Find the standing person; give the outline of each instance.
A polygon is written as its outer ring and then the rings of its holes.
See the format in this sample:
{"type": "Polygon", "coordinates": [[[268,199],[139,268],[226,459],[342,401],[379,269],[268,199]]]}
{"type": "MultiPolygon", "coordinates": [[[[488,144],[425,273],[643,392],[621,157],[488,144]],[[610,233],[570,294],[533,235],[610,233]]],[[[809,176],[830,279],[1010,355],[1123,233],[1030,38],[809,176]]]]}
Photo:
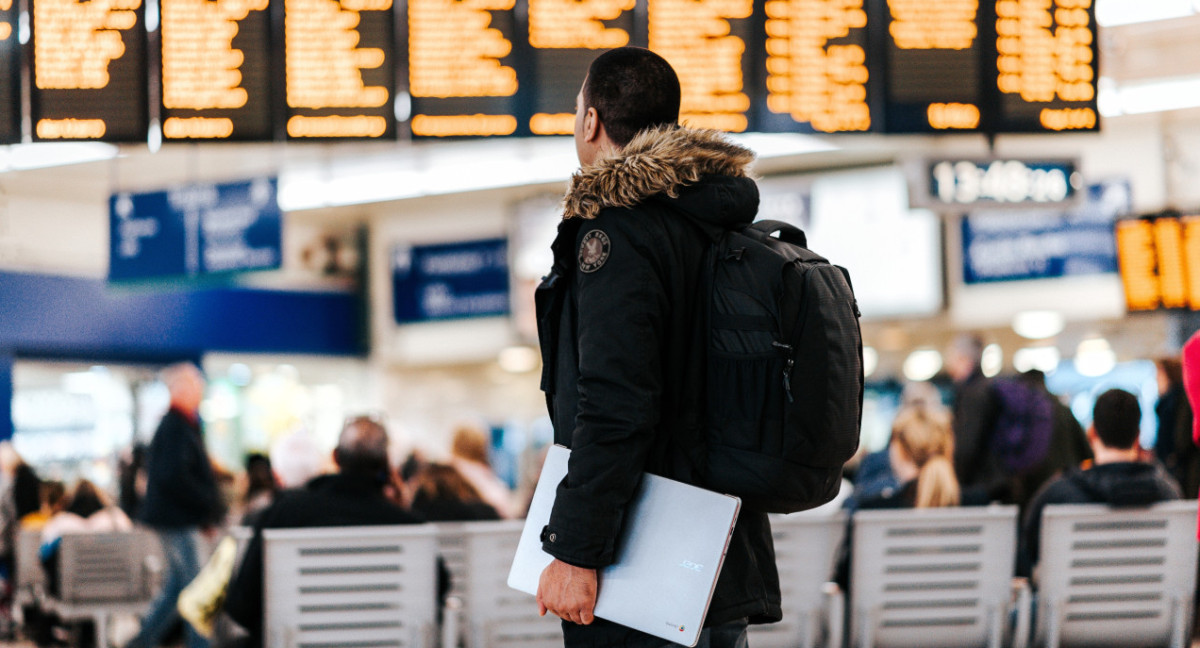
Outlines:
{"type": "MultiPolygon", "coordinates": [[[[139,633],[127,644],[127,648],[150,648],[157,646],[179,617],[176,606],[179,593],[199,573],[201,531],[218,523],[224,513],[213,470],[204,444],[198,411],[205,388],[205,380],[199,369],[190,363],[181,363],[166,368],[161,375],[170,392],[170,407],[156,431],[146,454],[147,487],[140,511],[140,520],[155,530],[162,543],[167,564],[161,590],[143,619],[139,633]]],[[[209,642],[189,626],[185,630],[187,648],[206,648],[209,642]]]]}
{"type": "Polygon", "coordinates": [[[995,423],[997,404],[991,389],[991,383],[982,373],[981,365],[983,342],[977,335],[961,334],[955,338],[948,354],[947,370],[954,384],[953,425],[955,440],[954,467],[965,497],[973,500],[1006,497],[1007,493],[995,492],[998,484],[1004,481],[1003,473],[990,449],[991,433],[995,423]]]}
{"type": "MultiPolygon", "coordinates": [[[[568,474],[559,486],[549,523],[541,534],[544,550],[555,558],[542,574],[537,595],[539,610],[562,617],[565,646],[671,646],[675,644],[593,617],[598,569],[611,564],[623,517],[643,471],[686,482],[698,482],[695,457],[703,444],[696,426],[683,420],[694,415],[682,404],[695,398],[685,390],[695,372],[693,342],[701,307],[698,283],[705,253],[724,231],[750,225],[758,208],[758,189],[747,173],[755,155],[716,132],[678,126],[680,87],[676,73],[664,59],[646,49],[623,47],[603,53],[592,62],[577,99],[574,137],[580,166],[564,199],[565,211],[553,249],[555,265],[537,290],[539,334],[543,358],[542,388],[546,391],[557,443],[573,448],[568,474]]],[[[781,618],[779,582],[767,514],[742,508],[699,642],[712,648],[745,645],[748,623],[774,622],[781,618]]]]}
{"type": "Polygon", "coordinates": [[[1158,425],[1154,453],[1181,486],[1185,498],[1195,499],[1200,491],[1200,453],[1192,440],[1193,422],[1193,411],[1184,391],[1182,363],[1179,358],[1166,357],[1156,360],[1158,391],[1159,396],[1155,409],[1158,425]]]}

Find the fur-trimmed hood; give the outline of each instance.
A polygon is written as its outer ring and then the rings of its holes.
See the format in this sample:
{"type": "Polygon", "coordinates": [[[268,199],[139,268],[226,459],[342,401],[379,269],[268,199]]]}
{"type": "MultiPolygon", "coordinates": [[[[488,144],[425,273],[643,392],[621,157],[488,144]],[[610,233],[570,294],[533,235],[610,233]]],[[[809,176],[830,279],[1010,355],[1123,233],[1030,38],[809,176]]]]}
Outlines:
{"type": "Polygon", "coordinates": [[[573,176],[564,200],[564,218],[592,219],[605,207],[632,207],[651,199],[669,201],[677,208],[702,221],[724,227],[752,221],[758,207],[758,191],[747,167],[756,159],[753,152],[732,142],[721,132],[681,127],[663,127],[643,131],[619,151],[578,170],[573,176]]]}

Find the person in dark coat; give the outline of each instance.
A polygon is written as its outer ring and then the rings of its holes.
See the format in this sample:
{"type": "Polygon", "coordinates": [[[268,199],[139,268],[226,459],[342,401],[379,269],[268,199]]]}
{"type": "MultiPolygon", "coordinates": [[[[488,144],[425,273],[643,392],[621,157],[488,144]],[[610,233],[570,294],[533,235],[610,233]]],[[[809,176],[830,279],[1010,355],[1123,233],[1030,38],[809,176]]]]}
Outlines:
{"type": "Polygon", "coordinates": [[[1113,389],[1102,393],[1094,405],[1093,420],[1087,433],[1094,455],[1094,464],[1086,470],[1073,470],[1045,486],[1033,499],[1023,521],[1018,554],[1018,576],[1030,576],[1038,562],[1042,515],[1046,506],[1057,504],[1080,504],[1103,503],[1115,506],[1146,506],[1157,502],[1181,498],[1179,486],[1156,462],[1141,462],[1141,448],[1138,441],[1141,412],[1136,396],[1123,390],[1113,389]]]}
{"type": "Polygon", "coordinates": [[[1182,364],[1179,358],[1167,358],[1156,360],[1159,399],[1154,406],[1158,424],[1154,452],[1156,456],[1179,483],[1185,498],[1195,499],[1200,491],[1200,451],[1192,441],[1193,412],[1184,390],[1182,364]]]}
{"type": "MultiPolygon", "coordinates": [[[[315,477],[304,488],[282,491],[259,517],[242,562],[228,588],[224,610],[248,632],[250,646],[261,646],[263,639],[263,529],[411,524],[420,523],[422,519],[405,510],[397,503],[398,493],[393,490],[399,481],[388,461],[388,434],[380,424],[366,417],[358,417],[347,422],[342,431],[333,458],[338,467],[337,474],[315,477]]],[[[439,597],[448,587],[448,576],[443,569],[440,576],[439,597]]]]}
{"type": "MultiPolygon", "coordinates": [[[[139,513],[139,518],[159,536],[167,563],[161,589],[142,621],[142,627],[125,648],[151,648],[158,645],[179,619],[175,604],[180,592],[200,572],[200,544],[203,532],[220,522],[223,510],[208,452],[204,447],[204,434],[200,427],[200,401],[204,401],[204,376],[195,365],[182,362],[162,370],[162,381],[170,392],[170,408],[163,417],[146,452],[146,492],[139,513]]],[[[189,627],[185,631],[187,648],[206,648],[210,642],[189,627]]]]}
{"type": "MultiPolygon", "coordinates": [[[[166,562],[162,586],[142,622],[140,632],[127,644],[125,648],[152,648],[158,645],[179,619],[176,607],[179,592],[194,579],[201,567],[201,534],[218,525],[224,510],[211,463],[204,443],[199,411],[205,388],[205,380],[200,370],[191,363],[179,363],[163,369],[162,378],[170,393],[170,407],[157,428],[146,455],[147,487],[139,512],[140,520],[154,530],[162,543],[166,562]]],[[[206,648],[209,642],[189,626],[185,630],[187,648],[206,648]]]]}
{"type": "Polygon", "coordinates": [[[957,336],[948,352],[947,371],[954,382],[953,413],[953,425],[955,440],[954,466],[966,500],[1010,500],[1007,479],[991,449],[992,434],[1000,406],[992,391],[991,382],[982,372],[981,363],[983,347],[982,339],[969,333],[957,336]]]}
{"type": "MultiPolygon", "coordinates": [[[[612,563],[623,517],[644,471],[689,483],[700,482],[695,466],[703,444],[694,421],[697,374],[693,357],[696,322],[701,321],[698,286],[703,255],[725,230],[749,225],[757,213],[758,191],[747,170],[755,156],[718,133],[678,126],[680,88],[676,73],[664,59],[646,49],[623,47],[603,53],[592,62],[576,103],[575,144],[581,167],[572,179],[555,243],[553,268],[536,292],[543,371],[542,381],[557,442],[573,449],[568,474],[558,487],[554,508],[541,536],[544,550],[555,558],[540,577],[538,609],[563,618],[565,646],[670,646],[669,642],[593,617],[598,570],[612,563]]],[[[747,624],[778,621],[781,617],[779,580],[767,515],[744,507],[737,521],[700,640],[715,648],[744,642],[747,624]]]]}

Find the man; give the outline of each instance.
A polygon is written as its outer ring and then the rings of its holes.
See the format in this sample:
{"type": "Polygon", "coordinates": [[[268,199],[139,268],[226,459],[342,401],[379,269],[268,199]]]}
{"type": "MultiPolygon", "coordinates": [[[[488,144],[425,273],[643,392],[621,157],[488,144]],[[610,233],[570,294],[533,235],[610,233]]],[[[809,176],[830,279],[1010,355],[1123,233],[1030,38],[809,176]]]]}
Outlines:
{"type": "Polygon", "coordinates": [[[1111,389],[1097,397],[1093,411],[1093,421],[1086,433],[1094,455],[1093,466],[1086,470],[1074,470],[1047,485],[1033,498],[1023,524],[1017,575],[1030,576],[1038,560],[1042,513],[1047,505],[1102,503],[1118,506],[1145,506],[1165,500],[1179,499],[1181,495],[1177,484],[1158,464],[1142,461],[1142,450],[1138,440],[1140,429],[1141,409],[1135,396],[1123,390],[1111,389]]]}
{"type": "MultiPolygon", "coordinates": [[[[611,564],[625,511],[644,471],[695,484],[702,439],[695,413],[700,369],[695,366],[701,305],[698,285],[704,253],[724,230],[748,225],[756,215],[759,191],[747,174],[754,154],[714,132],[678,127],[680,93],[677,75],[665,60],[648,50],[626,47],[603,53],[592,63],[577,100],[574,136],[580,166],[564,199],[565,212],[554,247],[554,267],[537,291],[543,378],[557,443],[573,448],[568,475],[559,486],[550,521],[542,533],[543,549],[556,558],[542,574],[538,595],[539,610],[562,617],[566,646],[668,646],[673,644],[593,617],[598,569],[611,564]]],[[[778,576],[766,514],[744,509],[738,520],[699,642],[714,647],[744,644],[747,622],[773,622],[781,618],[778,576]]]]}
{"type": "MultiPolygon", "coordinates": [[[[199,369],[190,363],[180,363],[163,369],[161,378],[170,392],[170,408],[155,433],[146,455],[147,486],[139,518],[156,531],[162,543],[167,564],[162,588],[143,620],[138,634],[127,644],[127,648],[150,648],[158,645],[179,618],[176,608],[179,593],[199,573],[201,530],[219,523],[223,510],[216,481],[204,443],[200,424],[199,411],[205,388],[205,381],[199,369]]],[[[187,648],[207,647],[209,642],[188,625],[185,632],[187,648]]]]}
{"type": "MultiPolygon", "coordinates": [[[[264,510],[255,527],[240,568],[229,586],[224,610],[250,634],[250,646],[261,646],[263,637],[263,548],[262,529],[267,528],[289,528],[411,524],[423,521],[395,504],[399,494],[393,491],[398,483],[388,459],[389,436],[383,426],[369,418],[359,417],[347,421],[332,457],[338,468],[337,474],[316,477],[303,488],[280,493],[273,504],[264,510]]],[[[440,589],[444,591],[449,583],[443,582],[440,589]]],[[[449,577],[443,572],[440,577],[445,581],[449,577]]]]}
{"type": "Polygon", "coordinates": [[[981,363],[983,342],[977,335],[961,334],[955,338],[948,353],[947,371],[954,383],[953,424],[955,439],[954,465],[959,481],[964,490],[964,500],[987,502],[994,495],[1007,496],[997,485],[1004,481],[1004,476],[990,449],[991,434],[997,414],[997,403],[991,391],[991,382],[982,374],[981,363]]]}

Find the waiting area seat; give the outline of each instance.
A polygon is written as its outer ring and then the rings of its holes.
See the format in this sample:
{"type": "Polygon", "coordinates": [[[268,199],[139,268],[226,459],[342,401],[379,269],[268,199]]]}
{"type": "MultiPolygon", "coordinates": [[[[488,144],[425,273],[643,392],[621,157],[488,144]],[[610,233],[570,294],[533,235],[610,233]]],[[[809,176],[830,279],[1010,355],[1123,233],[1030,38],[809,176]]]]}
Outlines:
{"type": "MultiPolygon", "coordinates": [[[[1009,611],[1014,608],[1012,580],[1017,537],[1016,506],[992,506],[984,508],[941,508],[933,509],[860,511],[854,515],[850,589],[851,645],[855,648],[998,648],[1003,644],[1009,621],[1009,611]]],[[[1018,602],[1018,627],[1027,627],[1026,606],[1018,602]]]]}
{"type": "Polygon", "coordinates": [[[107,621],[114,615],[144,613],[154,593],[155,573],[147,558],[155,556],[153,535],[143,529],[125,532],[64,534],[59,545],[59,594],[55,597],[47,591],[42,602],[46,608],[55,612],[64,620],[92,619],[95,625],[96,647],[107,646],[107,621]]]}
{"type": "Polygon", "coordinates": [[[1052,648],[1063,646],[1119,646],[1125,648],[1144,646],[1184,648],[1191,623],[1197,564],[1196,520],[1197,501],[1167,502],[1140,509],[1116,509],[1103,505],[1055,505],[1044,508],[1038,574],[1037,644],[1052,648]]]}
{"type": "Polygon", "coordinates": [[[432,648],[436,643],[436,618],[438,583],[436,529],[426,525],[406,525],[264,530],[264,577],[265,645],[270,648],[314,648],[333,645],[345,648],[432,648]]]}
{"type": "Polygon", "coordinates": [[[811,648],[816,645],[840,647],[844,620],[844,599],[835,584],[827,582],[833,571],[836,557],[845,533],[847,515],[841,511],[832,513],[803,513],[771,516],[771,525],[777,564],[780,578],[784,617],[780,623],[750,626],[749,643],[755,648],[811,648]]]}
{"type": "Polygon", "coordinates": [[[524,521],[472,522],[463,527],[466,564],[463,592],[467,648],[561,648],[563,640],[560,620],[552,615],[538,616],[537,602],[528,595],[508,587],[507,579],[524,525],[524,521]]]}

